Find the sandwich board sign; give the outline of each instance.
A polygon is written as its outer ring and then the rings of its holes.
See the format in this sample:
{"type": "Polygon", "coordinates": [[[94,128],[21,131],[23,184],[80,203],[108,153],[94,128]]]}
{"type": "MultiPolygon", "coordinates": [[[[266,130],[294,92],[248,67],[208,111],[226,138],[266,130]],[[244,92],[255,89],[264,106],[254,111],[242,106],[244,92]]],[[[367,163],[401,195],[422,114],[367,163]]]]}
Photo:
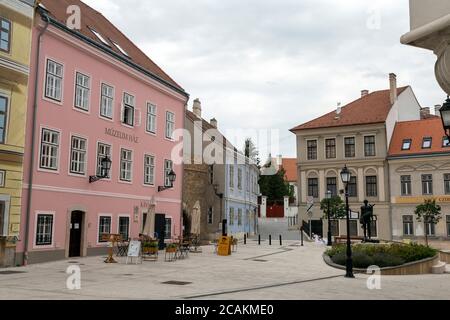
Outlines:
{"type": "Polygon", "coordinates": [[[231,255],[231,237],[225,236],[223,236],[219,238],[218,247],[218,255],[221,256],[227,256],[231,255]]]}
{"type": "Polygon", "coordinates": [[[141,241],[133,240],[134,241],[130,241],[128,248],[126,264],[128,264],[128,259],[131,258],[131,262],[133,258],[136,258],[136,265],[137,263],[137,258],[141,257],[141,241]]]}

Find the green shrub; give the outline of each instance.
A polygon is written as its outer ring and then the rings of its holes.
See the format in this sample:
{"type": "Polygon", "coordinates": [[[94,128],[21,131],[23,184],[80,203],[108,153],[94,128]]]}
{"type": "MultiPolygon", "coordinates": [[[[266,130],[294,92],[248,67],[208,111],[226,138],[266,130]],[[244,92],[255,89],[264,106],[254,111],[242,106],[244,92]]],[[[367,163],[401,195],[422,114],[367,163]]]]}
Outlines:
{"type": "MultiPolygon", "coordinates": [[[[423,245],[415,244],[358,244],[352,245],[353,261],[354,268],[366,268],[371,265],[376,265],[382,268],[384,267],[397,266],[407,263],[421,260],[433,257],[437,254],[437,250],[428,247],[423,245]]],[[[325,252],[331,259],[335,263],[341,265],[345,265],[346,257],[346,244],[340,244],[332,247],[325,252]]]]}

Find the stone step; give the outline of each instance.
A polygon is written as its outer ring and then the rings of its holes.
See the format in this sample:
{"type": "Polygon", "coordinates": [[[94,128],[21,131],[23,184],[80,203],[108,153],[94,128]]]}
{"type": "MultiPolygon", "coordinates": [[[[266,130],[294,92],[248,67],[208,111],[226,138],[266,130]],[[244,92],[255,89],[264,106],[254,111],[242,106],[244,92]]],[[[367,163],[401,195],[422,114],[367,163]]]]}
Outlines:
{"type": "Polygon", "coordinates": [[[446,267],[446,273],[449,273],[450,275],[450,264],[447,264],[446,267]]]}
{"type": "Polygon", "coordinates": [[[432,273],[435,274],[444,274],[446,271],[446,263],[444,262],[438,261],[440,262],[433,266],[432,267],[432,273]]]}

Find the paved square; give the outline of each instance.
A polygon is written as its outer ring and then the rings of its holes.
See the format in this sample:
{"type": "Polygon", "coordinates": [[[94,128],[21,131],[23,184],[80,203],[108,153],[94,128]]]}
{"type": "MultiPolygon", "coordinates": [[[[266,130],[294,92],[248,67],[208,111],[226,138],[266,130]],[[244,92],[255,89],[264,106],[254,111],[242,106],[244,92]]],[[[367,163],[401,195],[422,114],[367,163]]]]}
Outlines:
{"type": "Polygon", "coordinates": [[[104,257],[93,257],[61,261],[11,269],[7,271],[19,271],[23,273],[0,274],[0,299],[232,299],[268,300],[273,299],[293,299],[297,300],[324,299],[450,299],[450,275],[390,276],[382,277],[382,290],[369,290],[366,285],[367,275],[356,275],[356,279],[344,279],[344,272],[327,266],[322,259],[324,246],[306,242],[304,247],[299,246],[297,241],[287,241],[282,248],[278,245],[269,246],[266,240],[260,247],[255,241],[250,240],[248,245],[239,245],[237,252],[229,257],[220,257],[214,254],[214,248],[210,246],[203,247],[203,253],[191,253],[187,259],[164,263],[164,254],[160,255],[158,262],[147,261],[142,264],[125,264],[125,258],[118,258],[119,264],[103,264],[104,257]],[[72,263],[81,267],[81,290],[67,290],[66,285],[67,275],[66,270],[72,263]]]}

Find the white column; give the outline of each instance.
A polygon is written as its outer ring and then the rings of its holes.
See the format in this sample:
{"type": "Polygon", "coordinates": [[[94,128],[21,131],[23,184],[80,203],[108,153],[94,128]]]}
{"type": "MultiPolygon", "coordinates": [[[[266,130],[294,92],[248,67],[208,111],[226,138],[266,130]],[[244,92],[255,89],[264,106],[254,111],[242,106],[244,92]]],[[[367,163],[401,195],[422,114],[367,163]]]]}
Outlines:
{"type": "Polygon", "coordinates": [[[365,197],[365,187],[364,189],[365,182],[363,168],[358,168],[357,172],[358,172],[357,182],[358,184],[358,199],[360,202],[364,201],[365,197]]]}
{"type": "Polygon", "coordinates": [[[261,205],[261,211],[260,209],[261,218],[266,218],[267,202],[267,196],[262,196],[261,205]]]}
{"type": "Polygon", "coordinates": [[[326,189],[325,174],[324,170],[320,170],[319,173],[319,200],[321,200],[325,198],[326,189]]]}
{"type": "Polygon", "coordinates": [[[379,197],[379,201],[383,202],[386,201],[385,184],[384,167],[379,167],[378,170],[378,181],[379,197]]]}
{"type": "Polygon", "coordinates": [[[302,203],[306,203],[307,185],[306,177],[306,173],[305,171],[301,171],[301,182],[300,180],[301,186],[300,190],[301,196],[301,201],[302,203]]]}

